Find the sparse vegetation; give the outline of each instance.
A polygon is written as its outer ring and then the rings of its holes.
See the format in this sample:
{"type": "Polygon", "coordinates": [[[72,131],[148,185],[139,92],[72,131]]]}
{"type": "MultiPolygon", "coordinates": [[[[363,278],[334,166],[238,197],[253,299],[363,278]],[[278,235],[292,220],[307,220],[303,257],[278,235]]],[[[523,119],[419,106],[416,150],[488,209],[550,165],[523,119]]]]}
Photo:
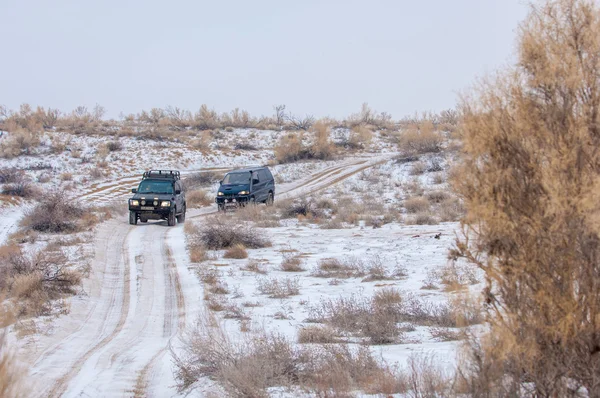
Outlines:
{"type": "MultiPolygon", "coordinates": [[[[39,232],[56,233],[70,233],[79,231],[85,227],[86,220],[84,217],[86,210],[78,201],[73,201],[65,200],[64,195],[58,192],[52,192],[47,194],[30,210],[26,211],[25,216],[22,222],[25,227],[39,232]]],[[[87,221],[91,220],[88,217],[87,221]]]]}
{"type": "Polygon", "coordinates": [[[260,233],[251,227],[246,225],[236,225],[226,221],[218,217],[212,217],[205,226],[193,232],[197,235],[192,238],[198,241],[206,248],[210,250],[216,250],[229,248],[238,245],[242,245],[247,248],[260,248],[269,246],[270,242],[265,238],[263,232],[260,233]]]}

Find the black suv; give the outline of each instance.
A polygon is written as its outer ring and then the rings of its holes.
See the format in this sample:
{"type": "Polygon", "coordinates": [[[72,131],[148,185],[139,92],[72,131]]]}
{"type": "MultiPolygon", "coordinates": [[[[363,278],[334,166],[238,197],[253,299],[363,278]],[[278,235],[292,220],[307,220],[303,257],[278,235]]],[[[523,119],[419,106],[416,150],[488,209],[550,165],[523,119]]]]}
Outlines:
{"type": "Polygon", "coordinates": [[[267,167],[257,167],[235,170],[227,173],[221,182],[217,193],[216,202],[220,211],[224,211],[229,207],[234,207],[261,202],[270,205],[273,203],[275,195],[275,186],[274,179],[270,171],[267,167]]]}
{"type": "Polygon", "coordinates": [[[185,192],[184,187],[180,179],[180,172],[172,170],[151,170],[143,173],[143,177],[137,189],[132,189],[133,197],[129,199],[129,223],[133,225],[137,224],[138,219],[142,222],[146,222],[150,219],[157,220],[166,219],[169,226],[174,226],[177,222],[181,223],[185,222],[186,207],[185,192]]]}

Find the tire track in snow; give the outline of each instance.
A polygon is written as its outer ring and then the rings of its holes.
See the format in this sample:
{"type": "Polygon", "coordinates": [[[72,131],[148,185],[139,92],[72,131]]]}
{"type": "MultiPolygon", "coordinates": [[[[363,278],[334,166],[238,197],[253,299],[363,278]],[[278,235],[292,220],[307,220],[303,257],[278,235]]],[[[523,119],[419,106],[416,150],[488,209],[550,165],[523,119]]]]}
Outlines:
{"type": "MultiPolygon", "coordinates": [[[[81,356],[76,360],[67,373],[60,378],[53,386],[48,395],[50,397],[57,397],[62,396],[68,387],[69,382],[74,378],[81,369],[87,360],[95,353],[111,342],[122,330],[129,312],[130,296],[130,268],[127,243],[124,243],[121,249],[122,258],[124,259],[122,287],[122,299],[119,319],[115,327],[111,333],[89,349],[81,356]]],[[[114,308],[117,304],[115,295],[113,297],[109,308],[114,308]]],[[[128,232],[124,241],[127,242],[128,232]]],[[[106,324],[106,316],[103,323],[106,324]]]]}

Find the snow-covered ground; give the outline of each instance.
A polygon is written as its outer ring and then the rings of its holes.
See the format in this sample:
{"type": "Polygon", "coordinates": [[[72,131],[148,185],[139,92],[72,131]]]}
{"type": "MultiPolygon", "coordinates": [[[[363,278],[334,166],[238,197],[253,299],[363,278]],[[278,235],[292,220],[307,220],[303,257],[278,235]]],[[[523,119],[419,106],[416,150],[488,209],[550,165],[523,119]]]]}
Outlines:
{"type": "MultiPolygon", "coordinates": [[[[190,261],[186,246],[186,234],[182,224],[170,229],[163,221],[134,226],[128,225],[126,217],[119,215],[95,227],[93,240],[86,243],[91,267],[80,294],[70,298],[70,313],[46,321],[53,325],[18,341],[20,358],[30,368],[31,390],[35,396],[66,397],[101,396],[203,396],[204,388],[177,392],[173,359],[183,354],[183,336],[193,331],[200,314],[206,311],[205,288],[198,275],[214,269],[227,291],[218,299],[242,310],[246,328],[280,332],[296,342],[298,331],[308,324],[312,309],[324,300],[355,295],[367,297],[384,288],[393,288],[427,303],[443,304],[448,302],[449,294],[441,289],[431,289],[432,275],[447,264],[447,252],[454,242],[457,223],[449,222],[433,225],[410,225],[396,221],[374,229],[360,220],[355,224],[333,229],[298,219],[283,219],[276,228],[261,228],[261,233],[271,241],[271,247],[249,250],[249,259],[225,259],[221,251],[212,252],[213,259],[197,264],[190,261]],[[391,276],[387,279],[369,281],[362,277],[326,278],[314,276],[319,263],[323,259],[359,259],[365,262],[379,262],[391,276]],[[270,298],[260,290],[261,284],[288,279],[297,283],[299,293],[285,298],[270,298]],[[304,271],[286,272],[280,269],[281,261],[297,255],[304,271]],[[248,264],[253,261],[264,267],[265,275],[248,271],[248,264]]],[[[143,170],[150,168],[178,168],[185,174],[205,170],[221,171],[249,164],[265,164],[273,159],[272,150],[278,132],[234,130],[219,146],[210,145],[210,151],[199,151],[184,143],[141,140],[125,137],[48,136],[40,154],[0,160],[0,167],[14,167],[25,170],[32,182],[42,190],[58,188],[90,204],[116,203],[124,208],[130,189],[136,185],[143,170]],[[104,154],[101,172],[92,177],[102,145],[117,139],[124,149],[104,154]],[[252,151],[232,150],[237,141],[251,142],[257,149],[252,151]],[[50,149],[57,139],[67,148],[58,154],[50,149]]],[[[363,194],[375,188],[380,200],[388,206],[399,208],[406,195],[406,185],[418,180],[425,190],[446,189],[445,183],[433,182],[430,172],[411,177],[410,164],[395,163],[393,146],[377,137],[369,150],[325,162],[312,161],[273,166],[279,200],[308,196],[335,199],[341,192],[363,194]]],[[[434,353],[440,362],[452,369],[457,342],[438,342],[427,327],[417,325],[404,333],[400,342],[370,348],[388,362],[403,365],[410,354],[416,352],[434,353]]],[[[16,230],[25,205],[6,204],[0,207],[0,245],[16,230]]],[[[211,206],[189,211],[187,222],[201,226],[210,220],[217,207],[211,206]]],[[[223,323],[232,336],[240,335],[240,319],[231,319],[223,323]]]]}

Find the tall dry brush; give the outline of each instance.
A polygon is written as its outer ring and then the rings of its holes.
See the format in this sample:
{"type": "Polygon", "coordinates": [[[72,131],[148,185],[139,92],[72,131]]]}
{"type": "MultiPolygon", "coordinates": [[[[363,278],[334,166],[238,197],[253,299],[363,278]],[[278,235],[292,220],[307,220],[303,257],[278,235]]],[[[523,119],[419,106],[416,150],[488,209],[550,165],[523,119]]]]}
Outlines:
{"type": "Polygon", "coordinates": [[[464,199],[468,212],[464,221],[465,235],[457,244],[453,255],[466,258],[484,271],[487,285],[484,295],[489,332],[471,342],[461,373],[466,389],[476,396],[529,396],[550,397],[586,395],[600,397],[600,219],[598,195],[600,190],[600,10],[597,3],[587,0],[551,0],[533,6],[519,33],[517,65],[494,79],[481,83],[475,95],[464,100],[462,106],[462,134],[466,154],[456,189],[464,199]]]}

